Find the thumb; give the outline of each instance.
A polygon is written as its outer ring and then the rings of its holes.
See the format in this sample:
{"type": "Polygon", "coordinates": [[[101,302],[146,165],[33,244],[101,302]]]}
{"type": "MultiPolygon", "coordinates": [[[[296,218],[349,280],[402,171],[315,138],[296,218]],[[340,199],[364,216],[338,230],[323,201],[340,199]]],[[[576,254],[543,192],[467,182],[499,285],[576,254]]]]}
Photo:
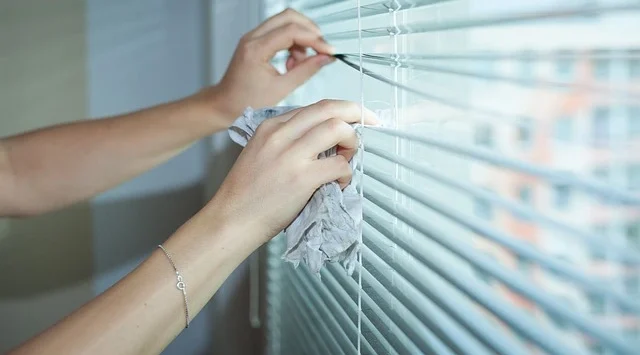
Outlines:
{"type": "Polygon", "coordinates": [[[331,56],[324,54],[319,54],[307,58],[298,64],[284,75],[282,76],[292,90],[302,85],[303,84],[314,75],[324,66],[336,60],[331,56]]]}

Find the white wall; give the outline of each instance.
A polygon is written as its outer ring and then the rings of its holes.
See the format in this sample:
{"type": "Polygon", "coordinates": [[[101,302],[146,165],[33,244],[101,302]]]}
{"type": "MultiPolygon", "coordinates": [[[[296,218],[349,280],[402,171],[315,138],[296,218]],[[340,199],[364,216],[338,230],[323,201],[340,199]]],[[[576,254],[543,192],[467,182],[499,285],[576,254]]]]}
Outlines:
{"type": "MultiPolygon", "coordinates": [[[[216,346],[213,350],[213,354],[259,354],[259,330],[251,329],[249,321],[249,264],[245,262],[237,268],[214,297],[208,306],[213,308],[215,323],[214,342],[216,346]]],[[[254,0],[212,0],[210,31],[213,37],[208,59],[211,67],[210,78],[211,83],[217,82],[223,75],[238,41],[242,35],[255,27],[260,21],[260,1],[254,0]]],[[[208,173],[205,196],[210,197],[221,183],[235,160],[240,148],[230,141],[225,131],[211,137],[211,148],[208,160],[208,173]]]]}
{"type": "MultiPolygon", "coordinates": [[[[87,0],[87,47],[89,116],[98,117],[130,111],[179,98],[195,92],[207,83],[208,70],[206,61],[207,17],[208,2],[201,0],[109,0],[87,0]]],[[[93,264],[95,273],[94,284],[96,294],[105,290],[129,272],[183,223],[201,208],[204,202],[203,183],[208,142],[203,141],[167,163],[94,199],[92,203],[93,217],[93,264]]],[[[206,307],[200,315],[193,320],[193,326],[183,332],[166,350],[165,354],[194,354],[210,352],[213,330],[211,307],[206,307]]]]}
{"type": "MultiPolygon", "coordinates": [[[[85,116],[86,89],[85,85],[84,0],[61,0],[54,3],[48,0],[0,0],[0,138],[44,126],[80,119],[85,116]]],[[[91,281],[91,206],[87,203],[81,203],[66,209],[35,218],[19,219],[0,219],[0,354],[36,334],[64,316],[92,297],[91,281]]]]}

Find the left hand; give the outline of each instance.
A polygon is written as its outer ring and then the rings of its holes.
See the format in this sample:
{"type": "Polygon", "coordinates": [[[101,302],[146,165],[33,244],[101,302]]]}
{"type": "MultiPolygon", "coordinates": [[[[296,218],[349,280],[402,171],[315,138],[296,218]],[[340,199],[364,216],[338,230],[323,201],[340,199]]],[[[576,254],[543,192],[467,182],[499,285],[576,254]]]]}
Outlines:
{"type": "Polygon", "coordinates": [[[240,115],[248,105],[256,108],[275,105],[316,73],[325,65],[335,61],[332,56],[334,49],[325,42],[318,27],[307,17],[291,9],[288,9],[272,17],[252,31],[244,35],[240,41],[227,71],[219,84],[207,90],[210,99],[214,101],[217,111],[232,119],[240,115]],[[289,50],[290,55],[286,62],[287,73],[280,74],[269,62],[280,50],[289,50]],[[307,48],[311,48],[318,54],[311,56],[306,55],[307,48]]]}

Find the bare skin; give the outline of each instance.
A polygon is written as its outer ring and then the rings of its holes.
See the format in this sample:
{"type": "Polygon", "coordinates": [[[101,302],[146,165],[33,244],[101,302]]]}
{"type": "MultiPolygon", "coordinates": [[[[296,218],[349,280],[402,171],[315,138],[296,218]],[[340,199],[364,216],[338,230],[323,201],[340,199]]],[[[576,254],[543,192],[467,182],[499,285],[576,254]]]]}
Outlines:
{"type": "MultiPolygon", "coordinates": [[[[266,22],[243,38],[227,73],[221,83],[185,99],[118,117],[61,125],[2,139],[0,151],[0,216],[18,216],[33,215],[56,209],[90,197],[162,163],[202,137],[226,128],[245,106],[257,107],[275,104],[331,60],[327,55],[332,49],[322,40],[318,29],[310,20],[292,11],[285,11],[266,22]],[[288,73],[280,76],[267,62],[280,49],[289,49],[291,55],[287,62],[288,73]],[[307,57],[301,49],[312,47],[319,55],[307,57]]],[[[196,315],[210,299],[227,277],[247,256],[289,224],[320,185],[337,180],[344,187],[351,179],[349,163],[357,144],[356,134],[348,123],[359,122],[364,114],[365,123],[374,124],[375,120],[371,113],[352,103],[339,101],[322,101],[316,104],[277,117],[263,124],[244,150],[213,199],[165,242],[164,246],[172,255],[186,283],[191,315],[196,315]],[[318,161],[318,153],[337,145],[340,155],[318,161]],[[253,216],[251,221],[240,220],[238,216],[253,216]]],[[[13,350],[10,354],[158,354],[184,329],[185,318],[182,294],[176,287],[176,276],[164,254],[158,249],[136,269],[105,292],[50,328],[13,350]]]]}

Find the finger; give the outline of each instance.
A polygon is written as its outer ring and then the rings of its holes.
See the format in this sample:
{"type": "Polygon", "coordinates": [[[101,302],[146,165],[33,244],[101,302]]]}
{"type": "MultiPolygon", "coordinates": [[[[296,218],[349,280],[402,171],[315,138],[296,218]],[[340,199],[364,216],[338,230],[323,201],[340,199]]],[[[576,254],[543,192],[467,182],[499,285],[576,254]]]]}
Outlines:
{"type": "MultiPolygon", "coordinates": [[[[338,100],[322,100],[305,108],[291,118],[281,129],[288,131],[288,135],[294,137],[299,137],[323,121],[333,118],[337,118],[347,123],[359,123],[363,117],[365,124],[371,125],[378,124],[374,113],[365,108],[362,111],[361,106],[353,102],[338,100]]],[[[293,72],[287,74],[292,74],[293,72]]]]}
{"type": "Polygon", "coordinates": [[[299,62],[295,60],[287,61],[288,66],[287,67],[287,72],[282,75],[282,83],[290,92],[303,84],[319,71],[326,65],[333,62],[335,58],[322,54],[309,57],[299,62]]]}
{"type": "Polygon", "coordinates": [[[316,187],[319,187],[327,183],[335,181],[339,183],[341,190],[348,186],[352,178],[353,172],[347,160],[341,154],[324,159],[320,159],[314,162],[312,169],[316,178],[316,187]]]}
{"type": "Polygon", "coordinates": [[[296,60],[291,56],[289,57],[288,57],[285,64],[286,70],[288,72],[294,68],[296,64],[296,60]]]}
{"type": "Polygon", "coordinates": [[[292,57],[298,62],[299,62],[307,58],[307,52],[306,48],[296,45],[295,45],[289,49],[289,53],[291,57],[292,57]]]}
{"type": "Polygon", "coordinates": [[[295,45],[289,49],[289,57],[287,58],[286,65],[287,72],[291,70],[307,58],[306,48],[295,45]]]}
{"type": "Polygon", "coordinates": [[[328,54],[333,54],[334,48],[327,43],[317,34],[297,24],[288,24],[277,28],[255,39],[260,43],[258,47],[260,51],[259,55],[266,60],[272,58],[278,51],[288,49],[296,45],[306,48],[309,47],[319,53],[328,54]]]}
{"type": "Polygon", "coordinates": [[[341,147],[341,151],[348,155],[353,155],[358,145],[358,139],[354,129],[348,123],[336,118],[332,118],[321,123],[307,132],[292,145],[291,150],[305,158],[313,159],[317,159],[319,153],[323,152],[333,147],[337,146],[341,147]]]}
{"type": "Polygon", "coordinates": [[[249,37],[253,38],[261,36],[277,28],[290,23],[294,23],[304,27],[320,36],[321,36],[321,30],[311,19],[294,10],[289,8],[284,10],[265,21],[250,33],[249,37]]]}

